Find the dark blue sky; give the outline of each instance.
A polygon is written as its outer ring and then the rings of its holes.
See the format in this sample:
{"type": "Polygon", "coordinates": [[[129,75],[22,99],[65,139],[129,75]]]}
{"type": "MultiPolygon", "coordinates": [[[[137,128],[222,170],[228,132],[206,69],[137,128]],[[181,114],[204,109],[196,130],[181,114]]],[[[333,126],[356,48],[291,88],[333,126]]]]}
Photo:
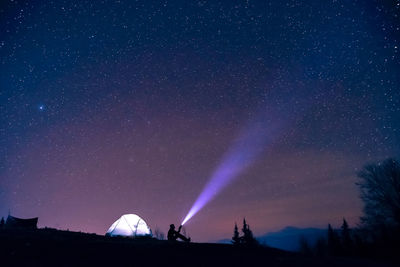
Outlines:
{"type": "Polygon", "coordinates": [[[136,213],[144,218],[151,227],[165,228],[172,222],[178,223],[184,216],[239,131],[263,109],[272,110],[265,118],[265,123],[283,123],[285,127],[257,160],[186,226],[196,240],[208,240],[229,236],[234,222],[246,216],[257,234],[289,225],[304,226],[322,226],[340,221],[344,215],[354,224],[361,212],[355,173],[363,164],[399,154],[400,112],[399,64],[400,36],[400,1],[101,1],[4,1],[0,6],[0,215],[7,215],[7,210],[20,217],[39,216],[39,225],[102,233],[123,213],[136,213]],[[211,217],[215,225],[204,225],[211,217]]]}

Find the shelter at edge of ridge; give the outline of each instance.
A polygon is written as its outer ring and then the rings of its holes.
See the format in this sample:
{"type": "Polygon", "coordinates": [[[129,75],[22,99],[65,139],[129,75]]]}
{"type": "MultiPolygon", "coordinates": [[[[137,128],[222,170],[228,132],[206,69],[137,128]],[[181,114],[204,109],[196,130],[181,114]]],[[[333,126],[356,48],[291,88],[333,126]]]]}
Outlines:
{"type": "Polygon", "coordinates": [[[38,217],[26,219],[19,218],[9,215],[8,216],[4,224],[4,228],[9,229],[37,229],[38,217]]]}
{"type": "Polygon", "coordinates": [[[142,218],[135,214],[124,214],[117,220],[113,223],[106,233],[106,236],[114,236],[133,237],[131,238],[140,237],[145,237],[143,236],[152,237],[152,232],[146,223],[142,218]]]}

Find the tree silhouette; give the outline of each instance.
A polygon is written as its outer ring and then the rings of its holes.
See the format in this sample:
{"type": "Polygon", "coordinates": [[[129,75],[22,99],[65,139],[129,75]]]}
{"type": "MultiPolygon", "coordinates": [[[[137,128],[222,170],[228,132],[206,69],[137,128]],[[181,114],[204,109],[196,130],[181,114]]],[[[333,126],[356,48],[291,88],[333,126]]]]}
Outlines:
{"type": "Polygon", "coordinates": [[[239,237],[239,233],[238,228],[236,223],[235,222],[234,233],[232,238],[232,242],[234,245],[249,246],[255,246],[259,245],[258,241],[254,238],[252,231],[250,230],[250,226],[249,226],[244,217],[243,221],[243,225],[242,229],[243,235],[239,237]]]}
{"type": "Polygon", "coordinates": [[[2,217],[0,221],[0,229],[4,227],[5,223],[4,217],[2,217]]]}
{"type": "Polygon", "coordinates": [[[343,247],[347,250],[349,250],[351,247],[353,243],[353,239],[352,241],[351,236],[349,225],[346,220],[347,219],[343,218],[343,223],[341,229],[342,227],[342,232],[341,234],[343,247]]]}
{"type": "Polygon", "coordinates": [[[248,227],[248,225],[244,217],[243,222],[243,226],[242,231],[245,237],[246,236],[246,232],[248,236],[249,225],[248,227]]]}
{"type": "Polygon", "coordinates": [[[243,226],[242,230],[243,234],[244,234],[242,238],[242,242],[244,245],[251,246],[258,245],[258,241],[254,238],[252,231],[251,232],[250,227],[246,222],[245,217],[243,220],[243,226]]]}
{"type": "Polygon", "coordinates": [[[341,227],[341,234],[342,244],[345,251],[348,252],[352,249],[353,242],[351,236],[350,229],[346,220],[343,217],[343,223],[341,227]]]}
{"type": "Polygon", "coordinates": [[[360,219],[365,227],[374,229],[382,229],[393,228],[399,230],[400,228],[400,164],[394,159],[390,158],[380,163],[366,165],[358,174],[361,181],[356,184],[360,187],[361,193],[361,198],[364,203],[364,216],[360,219]]]}
{"type": "Polygon", "coordinates": [[[334,230],[330,224],[328,226],[328,236],[327,240],[329,253],[333,255],[336,255],[340,253],[340,240],[338,235],[334,230]]]}
{"type": "Polygon", "coordinates": [[[238,229],[237,224],[235,221],[234,232],[234,234],[232,238],[232,242],[235,246],[236,245],[240,244],[240,238],[238,229]]]}

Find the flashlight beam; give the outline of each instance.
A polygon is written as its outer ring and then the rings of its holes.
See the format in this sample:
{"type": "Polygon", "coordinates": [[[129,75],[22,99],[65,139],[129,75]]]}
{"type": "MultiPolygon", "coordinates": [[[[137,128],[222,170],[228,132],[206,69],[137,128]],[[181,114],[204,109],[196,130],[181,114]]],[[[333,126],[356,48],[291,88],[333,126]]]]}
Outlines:
{"type": "Polygon", "coordinates": [[[264,150],[272,146],[289,124],[302,116],[312,105],[315,100],[314,93],[315,88],[306,86],[299,86],[296,82],[290,86],[286,86],[270,92],[264,107],[260,111],[243,129],[239,134],[237,138],[222,159],[221,163],[216,169],[182,222],[182,225],[186,223],[209,202],[216,197],[216,195],[243,172],[247,167],[255,161],[264,150]],[[291,96],[290,91],[295,89],[303,92],[303,98],[287,97],[291,96]],[[278,103],[286,103],[284,110],[278,103]]]}
{"type": "Polygon", "coordinates": [[[232,147],[225,155],[221,163],[217,168],[191,208],[182,222],[182,226],[188,221],[209,202],[216,197],[216,195],[248,167],[265,148],[267,144],[270,144],[276,134],[278,128],[276,123],[273,124],[259,119],[250,123],[234,142],[232,147]]]}

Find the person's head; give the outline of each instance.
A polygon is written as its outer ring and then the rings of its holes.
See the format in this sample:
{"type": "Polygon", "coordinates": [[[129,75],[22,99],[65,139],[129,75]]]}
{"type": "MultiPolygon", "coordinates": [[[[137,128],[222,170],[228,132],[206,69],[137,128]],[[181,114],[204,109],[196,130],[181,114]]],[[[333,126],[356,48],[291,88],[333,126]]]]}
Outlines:
{"type": "Polygon", "coordinates": [[[173,224],[171,224],[170,227],[170,229],[175,229],[175,225],[173,224]]]}

